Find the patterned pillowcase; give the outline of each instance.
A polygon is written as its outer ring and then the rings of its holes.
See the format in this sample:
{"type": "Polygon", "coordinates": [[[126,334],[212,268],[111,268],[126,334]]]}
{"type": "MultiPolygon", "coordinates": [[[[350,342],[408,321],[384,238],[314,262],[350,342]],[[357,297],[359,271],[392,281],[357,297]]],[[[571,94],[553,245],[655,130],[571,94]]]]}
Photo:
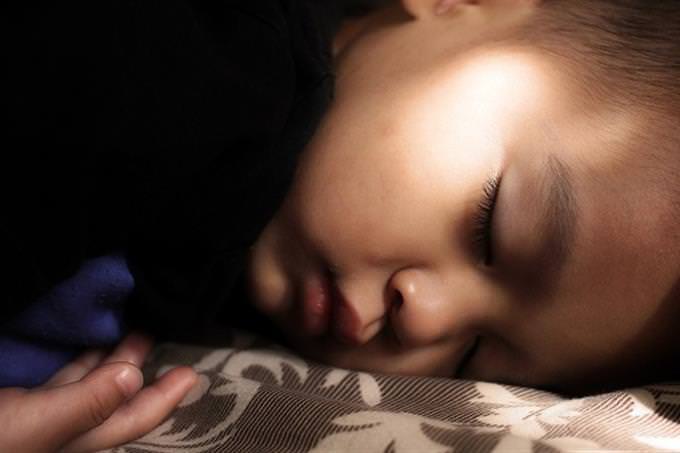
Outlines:
{"type": "Polygon", "coordinates": [[[235,332],[228,348],[215,349],[173,344],[160,345],[144,370],[151,378],[178,364],[193,365],[201,374],[200,383],[166,422],[142,439],[115,450],[119,452],[215,451],[226,452],[359,452],[497,452],[622,451],[680,451],[680,383],[659,384],[576,399],[566,399],[558,395],[537,390],[490,383],[434,378],[391,376],[351,371],[310,363],[263,339],[235,332]]]}

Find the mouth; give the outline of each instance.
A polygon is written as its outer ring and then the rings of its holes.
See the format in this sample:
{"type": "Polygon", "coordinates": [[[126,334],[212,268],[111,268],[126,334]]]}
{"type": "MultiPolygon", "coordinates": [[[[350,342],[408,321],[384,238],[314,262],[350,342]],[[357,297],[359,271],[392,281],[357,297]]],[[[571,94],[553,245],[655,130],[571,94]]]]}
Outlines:
{"type": "Polygon", "coordinates": [[[332,306],[333,305],[332,286],[328,278],[324,276],[316,276],[307,280],[304,285],[301,310],[302,314],[302,327],[305,334],[310,337],[317,337],[325,334],[329,330],[332,306]]]}
{"type": "Polygon", "coordinates": [[[344,344],[356,346],[360,343],[358,337],[358,316],[347,301],[333,279],[327,275],[310,277],[305,284],[301,310],[302,314],[303,333],[309,337],[331,336],[337,341],[344,344]]]}
{"type": "MultiPolygon", "coordinates": [[[[321,274],[307,278],[303,286],[303,297],[297,313],[301,314],[302,321],[301,330],[292,334],[300,340],[315,338],[328,340],[337,345],[342,344],[352,346],[359,345],[356,338],[356,315],[331,277],[321,274]]],[[[460,358],[451,377],[455,379],[467,379],[469,365],[479,348],[482,336],[477,335],[467,342],[463,347],[460,354],[460,358]]]]}

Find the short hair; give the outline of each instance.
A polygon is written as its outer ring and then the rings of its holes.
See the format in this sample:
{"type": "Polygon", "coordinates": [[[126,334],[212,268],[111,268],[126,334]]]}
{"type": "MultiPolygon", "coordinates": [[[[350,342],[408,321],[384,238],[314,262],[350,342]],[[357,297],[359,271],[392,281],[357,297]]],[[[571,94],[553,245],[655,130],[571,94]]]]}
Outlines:
{"type": "Polygon", "coordinates": [[[525,36],[550,52],[586,65],[592,69],[591,75],[601,82],[606,81],[606,88],[619,95],[624,102],[634,102],[655,110],[680,112],[680,0],[543,0],[525,36]]]}
{"type": "Polygon", "coordinates": [[[537,46],[565,63],[564,68],[593,100],[606,100],[621,109],[638,109],[653,116],[653,125],[638,135],[634,148],[647,151],[653,160],[656,177],[673,207],[673,216],[680,224],[680,0],[543,0],[527,25],[522,27],[512,39],[531,46],[537,46]]]}

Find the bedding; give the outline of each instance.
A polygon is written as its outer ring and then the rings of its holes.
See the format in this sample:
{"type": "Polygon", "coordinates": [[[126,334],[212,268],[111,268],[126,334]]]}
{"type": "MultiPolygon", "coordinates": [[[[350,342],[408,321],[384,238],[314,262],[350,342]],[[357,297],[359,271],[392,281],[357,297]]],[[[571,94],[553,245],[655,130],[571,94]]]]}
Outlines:
{"type": "Polygon", "coordinates": [[[216,348],[165,343],[157,347],[144,369],[148,380],[179,364],[192,365],[200,374],[200,381],[169,419],[142,439],[109,451],[120,453],[165,452],[450,452],[456,451],[471,452],[666,451],[680,451],[680,383],[663,383],[573,399],[538,390],[491,383],[435,378],[391,376],[344,370],[310,362],[263,338],[239,331],[229,332],[228,346],[216,348]]]}

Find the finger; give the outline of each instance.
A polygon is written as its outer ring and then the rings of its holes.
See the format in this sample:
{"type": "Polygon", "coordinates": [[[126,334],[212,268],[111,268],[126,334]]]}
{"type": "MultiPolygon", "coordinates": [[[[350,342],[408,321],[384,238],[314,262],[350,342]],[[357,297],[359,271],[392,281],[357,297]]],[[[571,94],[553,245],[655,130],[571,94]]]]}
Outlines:
{"type": "Polygon", "coordinates": [[[92,371],[80,381],[36,391],[28,394],[26,404],[43,420],[49,421],[41,432],[41,438],[49,445],[62,445],[81,434],[102,424],[122,405],[140,390],[143,383],[143,378],[140,370],[131,364],[123,362],[119,362],[101,366],[92,371]]]}
{"type": "Polygon", "coordinates": [[[78,381],[86,375],[93,369],[100,364],[104,357],[105,353],[103,350],[90,350],[81,355],[73,361],[63,367],[48,380],[45,384],[46,387],[52,387],[66,384],[78,381]]]}
{"type": "Polygon", "coordinates": [[[157,382],[141,391],[131,400],[112,415],[106,422],[94,429],[83,434],[65,446],[63,451],[69,453],[76,453],[101,450],[118,446],[137,439],[157,427],[172,411],[182,400],[197,381],[197,375],[191,368],[184,367],[173,369],[161,377],[157,382]]]}
{"type": "Polygon", "coordinates": [[[149,337],[140,333],[132,333],[127,335],[111,354],[111,355],[104,360],[104,363],[123,362],[128,362],[138,367],[142,366],[153,345],[153,340],[149,337]]]}
{"type": "Polygon", "coordinates": [[[152,348],[153,344],[152,340],[147,336],[140,333],[132,333],[127,336],[106,359],[104,359],[105,353],[101,350],[94,350],[85,352],[74,361],[68,364],[60,370],[47,381],[45,386],[50,387],[71,383],[79,380],[101,363],[128,362],[138,367],[141,367],[146,357],[152,348]]]}

